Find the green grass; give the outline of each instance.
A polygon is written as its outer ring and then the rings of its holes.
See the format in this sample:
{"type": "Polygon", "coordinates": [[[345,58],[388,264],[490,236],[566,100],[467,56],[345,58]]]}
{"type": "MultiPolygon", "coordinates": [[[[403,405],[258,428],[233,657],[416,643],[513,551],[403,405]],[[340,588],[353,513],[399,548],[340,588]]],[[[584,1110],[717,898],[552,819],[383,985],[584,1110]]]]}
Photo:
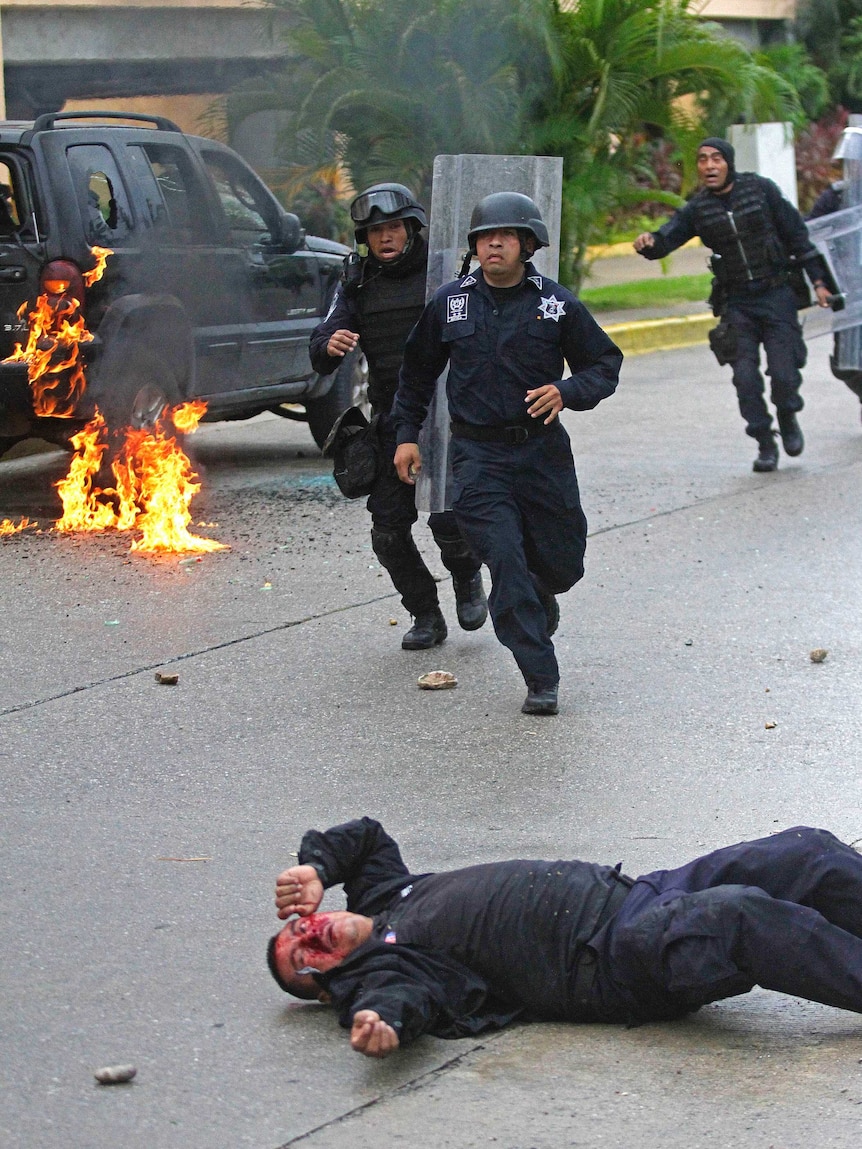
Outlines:
{"type": "Polygon", "coordinates": [[[699,275],[653,278],[600,287],[582,289],[578,296],[590,309],[594,311],[657,307],[692,301],[705,301],[709,295],[712,276],[708,273],[699,275]]]}

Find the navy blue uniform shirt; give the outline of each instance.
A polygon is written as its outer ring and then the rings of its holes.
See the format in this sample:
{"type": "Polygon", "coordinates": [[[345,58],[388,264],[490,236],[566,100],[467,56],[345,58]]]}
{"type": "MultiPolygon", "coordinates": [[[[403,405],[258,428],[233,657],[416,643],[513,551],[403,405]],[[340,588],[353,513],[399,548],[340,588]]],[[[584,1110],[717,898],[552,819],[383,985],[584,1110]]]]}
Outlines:
{"type": "Polygon", "coordinates": [[[522,422],[527,414],[526,391],[551,383],[559,388],[565,408],[588,411],[616,390],[623,354],[569,290],[539,274],[531,263],[527,263],[522,288],[501,307],[479,269],[438,289],[408,339],[393,411],[399,444],[417,442],[437,380],[448,363],[447,394],[451,421],[486,426],[499,426],[522,422]],[[572,376],[563,380],[564,362],[568,363],[572,376]]]}

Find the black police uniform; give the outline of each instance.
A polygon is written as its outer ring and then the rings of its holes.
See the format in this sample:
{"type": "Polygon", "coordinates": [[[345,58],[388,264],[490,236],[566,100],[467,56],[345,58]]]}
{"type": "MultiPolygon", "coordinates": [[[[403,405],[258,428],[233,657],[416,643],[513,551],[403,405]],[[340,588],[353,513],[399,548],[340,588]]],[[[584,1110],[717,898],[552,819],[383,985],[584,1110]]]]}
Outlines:
{"type": "Polygon", "coordinates": [[[827,276],[825,263],[811,243],[804,220],[773,181],[753,173],[735,173],[731,190],[724,195],[703,188],[667,222],[653,234],[654,244],[639,253],[650,260],[663,258],[697,235],[715,253],[714,268],[719,288],[726,301],[721,314],[736,332],[737,348],[733,365],[733,381],[748,434],[762,443],[772,441],[772,418],[764,400],[764,381],[759,368],[759,345],[763,343],[771,382],[771,397],[778,413],[780,429],[785,412],[792,417],[804,407],[799,391],[807,353],[797,315],[798,301],[787,279],[791,256],[797,257],[813,282],[827,276]]]}
{"type": "Polygon", "coordinates": [[[800,827],[714,851],[679,868],[653,872],[632,880],[613,867],[578,861],[504,861],[436,874],[410,874],[396,844],[375,819],[363,818],[328,829],[304,834],[298,862],[316,867],[326,888],[343,882],[348,910],[374,918],[371,937],[335,969],[314,979],[330,993],[345,1028],[359,1010],[371,1009],[395,1029],[404,1045],[424,1031],[443,1037],[464,1036],[504,1024],[518,1015],[554,1020],[636,1023],[680,1017],[710,1002],[748,992],[754,985],[862,1013],[862,856],[825,830],[800,827]]]}
{"type": "MultiPolygon", "coordinates": [[[[374,415],[378,414],[379,439],[386,464],[366,503],[372,518],[372,547],[382,566],[387,570],[406,610],[415,617],[438,609],[438,589],[412,538],[411,529],[418,517],[414,488],[400,482],[391,461],[396,447],[394,424],[390,416],[406,338],[425,307],[427,248],[423,236],[416,234],[404,258],[389,266],[367,256],[338,288],[326,319],[314,329],[310,339],[310,358],[315,371],[325,375],[337,369],[344,359],[327,355],[328,340],[340,328],[356,332],[369,365],[368,393],[374,415]]],[[[445,567],[457,578],[471,579],[481,567],[462,539],[452,512],[430,514],[428,522],[445,567]]]]}
{"type": "Polygon", "coordinates": [[[479,270],[441,287],[435,294],[408,340],[393,412],[399,444],[417,442],[436,381],[448,362],[447,394],[452,427],[453,507],[460,530],[473,552],[489,567],[492,581],[489,608],[497,637],[510,649],[530,688],[557,686],[559,672],[542,596],[567,591],[582,577],[587,528],[568,436],[558,419],[547,425],[526,415],[525,391],[550,383],[557,384],[566,408],[589,411],[615,391],[623,355],[571,292],[539,274],[529,262],[523,282],[515,288],[491,289],[479,270]],[[563,380],[564,360],[569,364],[573,376],[563,380]]]}

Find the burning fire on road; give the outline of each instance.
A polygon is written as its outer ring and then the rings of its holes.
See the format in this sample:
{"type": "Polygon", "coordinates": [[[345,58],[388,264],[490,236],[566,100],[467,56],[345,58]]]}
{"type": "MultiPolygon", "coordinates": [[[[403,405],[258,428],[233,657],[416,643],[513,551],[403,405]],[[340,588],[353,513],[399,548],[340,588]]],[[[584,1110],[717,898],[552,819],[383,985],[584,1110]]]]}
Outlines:
{"type": "MultiPolygon", "coordinates": [[[[56,484],[64,512],[53,528],[62,532],[141,531],[141,537],[132,542],[130,550],[148,553],[209,552],[228,548],[226,544],[189,533],[190,502],[201,486],[178,436],[193,433],[206,410],[206,403],[195,401],[164,409],[153,429],[124,428],[121,447],[110,463],[115,485],[102,488],[95,483],[109,445],[108,427],[98,409],[94,418],[71,440],[75,451],[67,476],[56,484]]],[[[72,417],[87,385],[80,344],[93,340],[80,309],[83,290],[102,278],[111,250],[93,246],[94,268],[82,274],[74,264],[59,261],[53,266],[57,276],[44,279],[45,289],[28,315],[26,303],[19,311],[19,318],[28,317],[28,339],[24,345],[18,344],[6,362],[26,362],[34,409],[39,416],[72,417]]],[[[0,526],[0,536],[31,525],[24,519],[17,528],[7,519],[0,526]]]]}
{"type": "Polygon", "coordinates": [[[0,521],[0,537],[8,536],[38,526],[37,521],[32,521],[27,517],[23,517],[17,524],[8,518],[0,521]]]}
{"type": "Polygon", "coordinates": [[[200,488],[188,457],[180,446],[175,432],[192,433],[206,409],[204,402],[190,402],[166,409],[153,431],[127,428],[121,451],[111,464],[115,486],[102,489],[94,483],[108,444],[107,427],[99,414],[73,440],[75,453],[68,475],[56,485],[65,511],[54,527],[60,531],[141,530],[141,538],[131,542],[131,551],[168,553],[207,552],[228,548],[223,543],[191,534],[187,528],[191,520],[190,502],[200,488]]]}

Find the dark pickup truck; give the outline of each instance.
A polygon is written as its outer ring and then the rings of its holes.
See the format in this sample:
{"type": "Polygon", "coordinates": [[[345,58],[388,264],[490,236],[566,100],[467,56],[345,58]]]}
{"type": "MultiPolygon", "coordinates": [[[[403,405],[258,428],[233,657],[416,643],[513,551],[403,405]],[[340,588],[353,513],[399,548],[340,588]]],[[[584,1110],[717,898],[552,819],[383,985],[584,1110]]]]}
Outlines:
{"type": "Polygon", "coordinates": [[[0,358],[6,359],[28,336],[27,312],[44,292],[76,303],[93,340],[81,344],[87,386],[62,417],[34,401],[25,363],[0,363],[0,453],[22,438],[37,437],[66,447],[98,407],[111,429],[152,426],[165,405],[193,398],[207,401],[206,420],[245,419],[265,411],[308,421],[314,440],[321,446],[337,415],[362,395],[362,360],[353,356],[333,376],[321,377],[312,371],[307,351],[309,333],[327,311],[348,249],[332,241],[305,235],[298,217],[284,210],[266,186],[238,155],[217,142],[189,135],[165,118],[119,113],[48,113],[32,123],[0,122],[0,358]],[[95,267],[93,247],[111,249],[102,277],[86,288],[86,273],[95,267]]]}

